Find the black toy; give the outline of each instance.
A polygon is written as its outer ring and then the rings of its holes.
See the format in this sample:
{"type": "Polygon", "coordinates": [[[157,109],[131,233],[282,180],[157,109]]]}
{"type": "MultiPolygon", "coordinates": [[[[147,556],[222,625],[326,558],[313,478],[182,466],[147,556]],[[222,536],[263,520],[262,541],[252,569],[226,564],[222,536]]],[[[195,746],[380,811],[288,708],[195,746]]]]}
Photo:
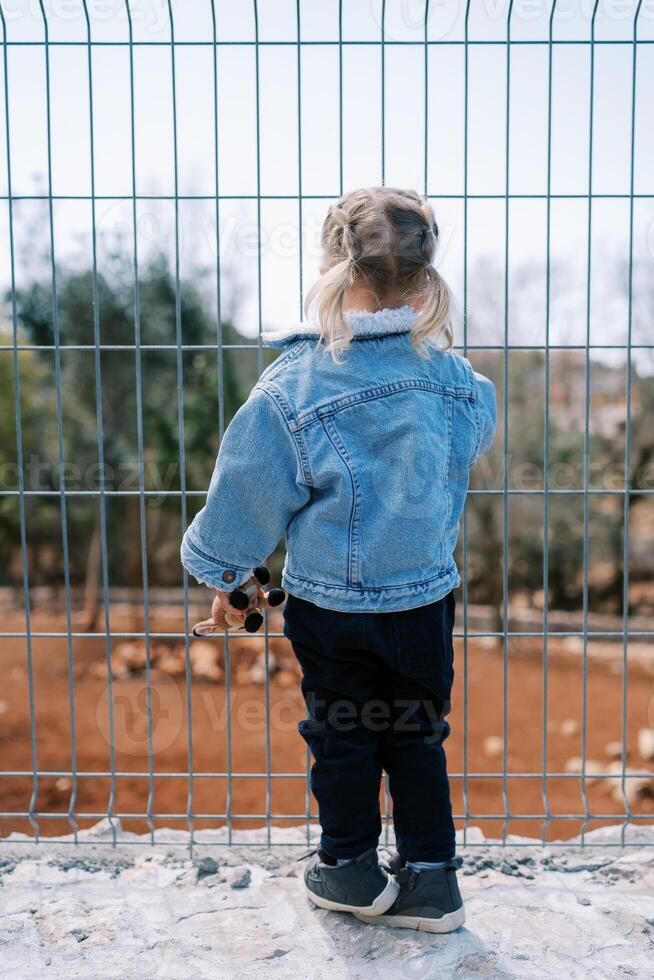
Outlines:
{"type": "MultiPolygon", "coordinates": [[[[261,565],[254,569],[253,576],[256,581],[251,583],[245,588],[238,588],[229,594],[230,603],[236,609],[241,611],[248,608],[252,596],[257,596],[258,586],[265,586],[269,584],[271,576],[267,566],[261,565]]],[[[256,604],[255,607],[245,619],[244,628],[249,633],[257,632],[263,623],[263,616],[256,604]]],[[[286,592],[280,588],[272,588],[265,596],[265,603],[271,607],[276,607],[286,600],[286,592]]]]}

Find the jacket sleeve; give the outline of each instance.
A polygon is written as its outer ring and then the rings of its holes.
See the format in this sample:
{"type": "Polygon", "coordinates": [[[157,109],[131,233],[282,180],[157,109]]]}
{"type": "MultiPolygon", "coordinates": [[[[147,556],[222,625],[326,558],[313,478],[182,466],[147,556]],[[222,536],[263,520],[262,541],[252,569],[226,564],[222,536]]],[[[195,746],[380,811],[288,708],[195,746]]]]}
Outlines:
{"type": "Polygon", "coordinates": [[[494,384],[483,375],[473,370],[473,374],[475,389],[475,400],[477,424],[477,440],[472,465],[477,462],[481,454],[488,452],[493,443],[496,431],[496,394],[494,384]]]}
{"type": "Polygon", "coordinates": [[[310,497],[310,488],[303,482],[300,458],[292,432],[274,398],[262,388],[255,388],[233,418],[222,439],[205,505],[186,530],[181,545],[181,563],[199,582],[224,591],[233,591],[248,579],[256,566],[263,564],[277,546],[294,514],[306,504],[310,497]]]}

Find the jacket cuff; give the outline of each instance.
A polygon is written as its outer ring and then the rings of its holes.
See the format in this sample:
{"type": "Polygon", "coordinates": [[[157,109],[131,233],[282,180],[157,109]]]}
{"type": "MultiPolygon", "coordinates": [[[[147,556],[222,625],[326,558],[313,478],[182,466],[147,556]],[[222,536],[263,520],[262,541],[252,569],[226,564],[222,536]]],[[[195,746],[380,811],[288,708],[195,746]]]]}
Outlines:
{"type": "Polygon", "coordinates": [[[225,563],[207,554],[199,549],[189,539],[186,533],[183,538],[180,553],[182,564],[187,570],[199,583],[221,591],[228,592],[234,591],[247,581],[253,574],[254,568],[247,568],[234,564],[225,563]]]}

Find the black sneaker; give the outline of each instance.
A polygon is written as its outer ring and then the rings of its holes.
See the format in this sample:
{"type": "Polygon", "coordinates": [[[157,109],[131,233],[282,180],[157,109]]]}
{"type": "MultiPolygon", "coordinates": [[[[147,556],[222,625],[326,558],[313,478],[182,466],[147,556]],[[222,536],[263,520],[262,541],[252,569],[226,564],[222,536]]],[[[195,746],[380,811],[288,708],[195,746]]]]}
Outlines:
{"type": "Polygon", "coordinates": [[[331,910],[365,914],[373,916],[382,914],[392,906],[401,889],[395,879],[380,866],[376,849],[372,848],[362,855],[339,866],[335,866],[324,862],[322,852],[318,851],[317,860],[306,869],[304,877],[309,899],[319,907],[331,910]]]}
{"type": "Polygon", "coordinates": [[[390,870],[395,872],[395,879],[400,887],[399,895],[391,908],[384,914],[371,915],[355,911],[356,918],[368,923],[438,933],[448,933],[458,928],[465,922],[465,912],[455,872],[463,863],[461,856],[455,856],[442,868],[428,869],[417,871],[401,866],[402,862],[396,858],[391,861],[390,870]]]}

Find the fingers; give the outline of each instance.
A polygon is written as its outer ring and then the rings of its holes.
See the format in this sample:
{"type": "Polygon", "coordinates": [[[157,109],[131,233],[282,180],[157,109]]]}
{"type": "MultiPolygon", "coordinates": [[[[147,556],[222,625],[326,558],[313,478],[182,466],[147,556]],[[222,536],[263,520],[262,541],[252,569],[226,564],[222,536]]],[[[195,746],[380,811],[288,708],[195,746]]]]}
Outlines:
{"type": "Polygon", "coordinates": [[[194,635],[199,637],[220,634],[230,629],[242,629],[244,624],[244,616],[234,610],[234,614],[227,613],[217,618],[210,618],[195,625],[192,631],[194,635]]]}
{"type": "Polygon", "coordinates": [[[212,619],[208,619],[194,625],[192,631],[193,635],[200,637],[213,634],[217,628],[215,621],[212,619]]]}
{"type": "Polygon", "coordinates": [[[207,636],[221,633],[229,629],[243,629],[247,617],[258,607],[268,605],[268,594],[253,575],[248,581],[241,586],[241,590],[246,592],[248,599],[248,606],[242,610],[236,609],[231,603],[231,593],[217,590],[212,604],[211,617],[193,626],[193,634],[197,636],[207,636]]]}
{"type": "Polygon", "coordinates": [[[193,626],[193,634],[197,636],[206,636],[221,633],[231,628],[242,628],[245,620],[246,611],[236,610],[229,602],[228,592],[217,592],[212,604],[211,617],[193,626]]]}

